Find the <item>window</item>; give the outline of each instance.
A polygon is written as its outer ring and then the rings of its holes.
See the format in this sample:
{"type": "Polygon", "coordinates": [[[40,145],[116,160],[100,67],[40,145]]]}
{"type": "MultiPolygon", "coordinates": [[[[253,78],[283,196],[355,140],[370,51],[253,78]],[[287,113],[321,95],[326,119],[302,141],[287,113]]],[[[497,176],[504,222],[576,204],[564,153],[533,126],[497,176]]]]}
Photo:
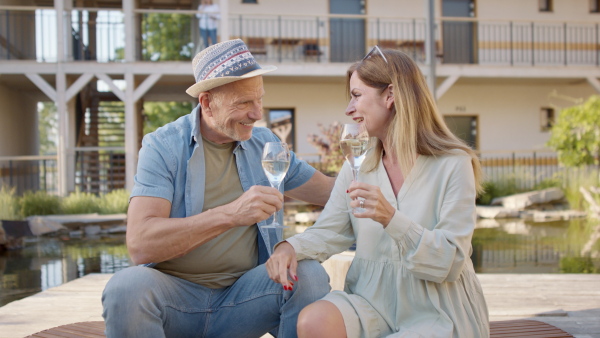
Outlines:
{"type": "Polygon", "coordinates": [[[257,0],[242,0],[242,4],[257,4],[257,0]]]}
{"type": "Polygon", "coordinates": [[[551,129],[555,122],[555,112],[554,108],[544,107],[543,106],[540,110],[540,123],[541,131],[544,132],[548,131],[551,129]]]}
{"type": "Polygon", "coordinates": [[[590,13],[600,13],[600,0],[590,0],[590,13]]]}
{"type": "Polygon", "coordinates": [[[467,143],[472,149],[478,149],[477,131],[478,125],[478,121],[477,116],[470,116],[464,115],[460,116],[454,115],[445,115],[444,119],[448,127],[452,132],[456,136],[467,143]]]}
{"type": "Polygon", "coordinates": [[[263,115],[263,120],[256,123],[256,126],[262,126],[270,129],[284,142],[286,142],[291,150],[295,150],[295,146],[294,142],[295,138],[294,119],[294,109],[265,109],[265,113],[263,115]]]}
{"type": "Polygon", "coordinates": [[[542,12],[551,12],[553,11],[552,0],[539,0],[539,11],[542,12]]]}

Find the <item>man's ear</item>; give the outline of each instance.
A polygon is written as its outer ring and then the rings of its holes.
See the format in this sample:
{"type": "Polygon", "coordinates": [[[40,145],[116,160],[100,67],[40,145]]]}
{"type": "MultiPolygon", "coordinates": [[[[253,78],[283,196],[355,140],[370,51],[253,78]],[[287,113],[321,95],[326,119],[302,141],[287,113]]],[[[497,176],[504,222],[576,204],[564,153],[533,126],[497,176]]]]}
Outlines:
{"type": "Polygon", "coordinates": [[[212,95],[208,92],[201,92],[198,97],[199,103],[201,106],[203,115],[210,116],[212,117],[212,112],[210,108],[211,96],[212,95]]]}
{"type": "Polygon", "coordinates": [[[389,84],[387,88],[385,89],[386,93],[386,106],[388,109],[392,109],[394,105],[394,101],[393,84],[389,84]]]}

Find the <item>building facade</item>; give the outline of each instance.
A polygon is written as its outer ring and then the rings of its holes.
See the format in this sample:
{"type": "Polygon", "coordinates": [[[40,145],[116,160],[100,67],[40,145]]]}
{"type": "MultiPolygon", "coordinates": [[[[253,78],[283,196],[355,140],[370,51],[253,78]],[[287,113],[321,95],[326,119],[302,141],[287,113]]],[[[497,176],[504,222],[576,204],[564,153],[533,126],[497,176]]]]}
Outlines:
{"type": "MultiPolygon", "coordinates": [[[[352,62],[363,57],[373,45],[404,50],[420,64],[425,75],[435,79],[435,94],[442,114],[453,131],[482,153],[508,151],[544,151],[552,123],[560,109],[600,92],[600,12],[598,0],[434,0],[434,40],[428,39],[427,0],[220,0],[219,40],[241,37],[261,64],[277,65],[278,70],[265,76],[265,124],[293,145],[296,153],[314,161],[315,148],[307,141],[307,135],[319,132],[318,125],[349,122],[344,113],[347,102],[345,71],[352,62]]],[[[39,152],[37,111],[39,102],[54,102],[58,112],[57,191],[61,196],[80,187],[95,192],[121,187],[131,189],[142,135],[143,103],[165,101],[194,102],[184,91],[194,82],[190,60],[200,48],[198,0],[0,0],[0,159],[4,165],[13,158],[27,160],[39,152]]],[[[10,173],[5,166],[0,175],[7,177],[10,173]]]]}

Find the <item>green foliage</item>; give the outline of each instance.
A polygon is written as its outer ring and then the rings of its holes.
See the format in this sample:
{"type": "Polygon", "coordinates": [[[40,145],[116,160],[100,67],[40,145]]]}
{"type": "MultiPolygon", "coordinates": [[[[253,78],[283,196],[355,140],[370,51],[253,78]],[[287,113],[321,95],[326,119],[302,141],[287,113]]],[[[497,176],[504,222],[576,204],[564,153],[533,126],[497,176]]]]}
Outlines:
{"type": "Polygon", "coordinates": [[[57,196],[51,195],[43,191],[32,192],[28,191],[21,197],[19,202],[20,208],[20,215],[24,218],[35,215],[51,215],[60,213],[60,198],[57,196]]]}
{"type": "Polygon", "coordinates": [[[99,204],[99,214],[110,214],[127,213],[129,203],[129,199],[130,193],[123,189],[117,189],[119,190],[114,190],[100,197],[99,204]]]}
{"type": "Polygon", "coordinates": [[[143,130],[144,134],[155,131],[158,128],[168,123],[173,121],[182,116],[190,113],[193,108],[191,102],[150,102],[144,104],[144,118],[145,118],[143,130]]]}
{"type": "Polygon", "coordinates": [[[596,273],[600,272],[599,268],[596,268],[593,261],[591,257],[587,256],[583,257],[571,257],[567,256],[560,259],[560,271],[563,273],[596,273]]]}
{"type": "Polygon", "coordinates": [[[579,168],[566,168],[561,174],[560,178],[562,182],[562,189],[569,204],[571,209],[584,210],[589,207],[580,191],[580,187],[598,186],[598,178],[597,173],[584,167],[579,168]]]}
{"type": "Polygon", "coordinates": [[[516,177],[510,175],[496,181],[484,181],[482,185],[484,191],[478,197],[476,203],[480,205],[489,205],[494,198],[500,197],[507,196],[524,192],[522,189],[518,188],[518,181],[516,177]]]}
{"type": "Polygon", "coordinates": [[[562,181],[557,177],[552,177],[554,178],[549,178],[545,179],[540,182],[536,183],[535,187],[534,185],[534,190],[541,190],[551,188],[562,188],[562,181]]]}
{"type": "Polygon", "coordinates": [[[142,51],[144,60],[159,61],[180,61],[191,60],[194,46],[191,38],[192,26],[191,15],[175,14],[165,14],[151,13],[145,15],[141,23],[143,31],[142,36],[144,43],[142,51]]]}
{"type": "Polygon", "coordinates": [[[584,103],[562,110],[555,124],[551,130],[551,136],[548,142],[548,146],[552,148],[557,152],[560,163],[567,166],[600,165],[599,159],[600,153],[600,96],[592,96],[584,103]]]}
{"type": "Polygon", "coordinates": [[[79,214],[98,213],[100,210],[100,199],[96,195],[89,193],[85,192],[81,192],[78,190],[61,199],[61,212],[65,214],[79,214]]]}
{"type": "Polygon", "coordinates": [[[38,125],[39,141],[40,147],[39,152],[41,155],[56,154],[58,123],[58,116],[55,104],[52,102],[42,102],[38,104],[38,125]]]}
{"type": "Polygon", "coordinates": [[[0,220],[16,220],[20,219],[18,211],[18,200],[15,196],[15,188],[10,189],[3,185],[0,189],[0,220]]]}
{"type": "Polygon", "coordinates": [[[345,160],[340,149],[340,137],[343,125],[336,121],[328,126],[323,126],[321,123],[317,124],[322,135],[322,136],[315,134],[309,134],[307,138],[308,142],[316,148],[320,156],[320,170],[325,173],[336,174],[339,172],[345,160]]]}

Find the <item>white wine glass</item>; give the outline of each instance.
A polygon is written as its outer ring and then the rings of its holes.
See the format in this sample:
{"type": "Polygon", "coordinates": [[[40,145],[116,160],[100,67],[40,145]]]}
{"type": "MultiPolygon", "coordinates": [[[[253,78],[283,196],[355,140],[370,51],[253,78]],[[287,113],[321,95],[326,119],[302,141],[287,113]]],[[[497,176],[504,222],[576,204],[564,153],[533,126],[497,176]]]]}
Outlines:
{"type": "MultiPolygon", "coordinates": [[[[262,158],[262,167],[272,187],[273,187],[279,190],[281,183],[285,177],[290,164],[290,152],[287,143],[281,142],[267,142],[264,147],[262,158]]],[[[264,228],[285,228],[285,226],[278,223],[277,218],[277,210],[273,215],[273,222],[270,224],[261,226],[264,228]]]]}
{"type": "MultiPolygon", "coordinates": [[[[369,136],[364,124],[358,124],[344,124],[340,138],[340,147],[343,155],[351,167],[354,181],[358,181],[358,174],[362,163],[366,156],[366,154],[369,148],[369,136]]],[[[365,211],[364,208],[356,208],[345,211],[348,212],[353,212],[360,213],[365,211]]]]}

